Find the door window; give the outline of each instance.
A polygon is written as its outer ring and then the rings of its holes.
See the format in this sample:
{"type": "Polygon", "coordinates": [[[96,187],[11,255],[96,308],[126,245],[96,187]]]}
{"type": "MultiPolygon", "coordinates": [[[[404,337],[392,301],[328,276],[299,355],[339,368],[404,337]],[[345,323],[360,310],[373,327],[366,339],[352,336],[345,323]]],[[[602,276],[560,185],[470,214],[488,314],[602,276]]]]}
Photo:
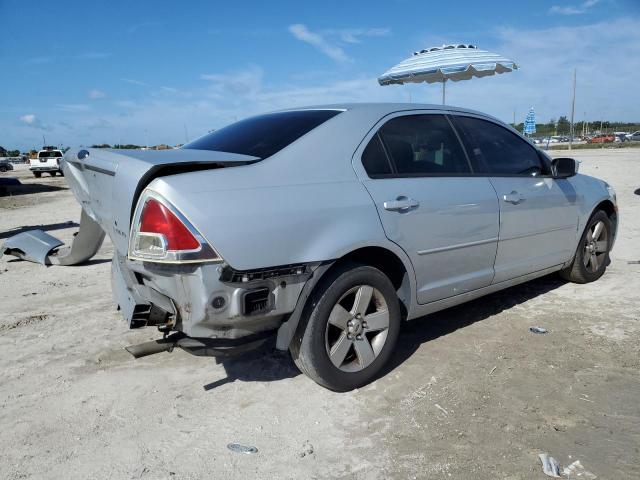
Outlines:
{"type": "Polygon", "coordinates": [[[395,176],[401,176],[462,175],[471,173],[470,165],[459,141],[449,122],[444,115],[432,114],[398,116],[385,123],[367,147],[363,156],[363,164],[370,177],[375,170],[371,166],[379,163],[372,161],[366,153],[378,151],[380,146],[375,146],[380,140],[391,163],[395,176]]]}
{"type": "Polygon", "coordinates": [[[456,127],[461,134],[476,173],[501,175],[532,176],[547,174],[546,167],[535,148],[526,141],[505,128],[491,122],[477,118],[458,116],[451,117],[456,127]]]}
{"type": "Polygon", "coordinates": [[[376,134],[371,140],[365,149],[362,155],[362,163],[368,175],[373,178],[377,176],[391,174],[391,168],[387,157],[378,134],[376,134]]]}

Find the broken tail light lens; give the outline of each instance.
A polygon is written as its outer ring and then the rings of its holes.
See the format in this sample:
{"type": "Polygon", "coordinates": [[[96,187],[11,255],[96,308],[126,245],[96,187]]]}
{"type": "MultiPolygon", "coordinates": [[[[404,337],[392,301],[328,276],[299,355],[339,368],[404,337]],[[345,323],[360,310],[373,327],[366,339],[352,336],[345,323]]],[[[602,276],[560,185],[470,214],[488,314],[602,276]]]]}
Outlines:
{"type": "Polygon", "coordinates": [[[204,238],[182,214],[165,199],[160,195],[152,191],[145,191],[139,200],[132,226],[129,243],[129,255],[131,259],[169,263],[187,263],[209,261],[219,261],[220,257],[204,238]]]}

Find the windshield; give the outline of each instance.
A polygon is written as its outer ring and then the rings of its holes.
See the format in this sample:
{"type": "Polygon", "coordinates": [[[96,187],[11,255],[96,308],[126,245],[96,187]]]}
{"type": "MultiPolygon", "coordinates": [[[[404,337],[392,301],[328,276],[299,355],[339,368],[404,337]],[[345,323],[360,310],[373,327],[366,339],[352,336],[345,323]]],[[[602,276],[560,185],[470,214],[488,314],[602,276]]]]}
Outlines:
{"type": "Polygon", "coordinates": [[[281,112],[262,115],[249,118],[230,125],[202,137],[184,146],[183,148],[219,151],[247,155],[264,159],[276,153],[331,118],[341,112],[337,110],[302,110],[298,111],[281,112]]]}
{"type": "Polygon", "coordinates": [[[38,153],[38,158],[57,158],[62,157],[62,153],[59,151],[42,151],[38,153]]]}

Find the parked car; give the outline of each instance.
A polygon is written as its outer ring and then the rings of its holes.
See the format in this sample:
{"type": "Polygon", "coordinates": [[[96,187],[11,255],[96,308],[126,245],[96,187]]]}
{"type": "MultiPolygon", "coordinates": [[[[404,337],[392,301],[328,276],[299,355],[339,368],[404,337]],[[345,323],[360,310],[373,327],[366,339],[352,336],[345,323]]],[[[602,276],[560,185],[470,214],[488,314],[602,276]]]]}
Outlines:
{"type": "Polygon", "coordinates": [[[613,132],[614,137],[614,142],[618,142],[623,143],[627,141],[628,141],[627,136],[630,134],[627,132],[613,132]]]}
{"type": "MultiPolygon", "coordinates": [[[[65,264],[85,260],[97,251],[105,231],[114,244],[112,283],[115,301],[131,328],[154,326],[169,337],[129,348],[135,357],[179,347],[193,353],[221,355],[253,347],[275,334],[277,348],[289,349],[298,368],[318,383],[337,392],[353,389],[373,380],[393,355],[402,323],[553,272],[579,284],[594,281],[605,272],[618,227],[615,192],[602,180],[577,173],[577,163],[571,158],[550,158],[510,127],[487,115],[454,107],[408,104],[346,104],[281,111],[249,118],[220,129],[175,150],[157,151],[92,149],[67,152],[63,165],[67,181],[83,209],[80,228],[69,253],[48,254],[48,262],[65,264]]],[[[15,236],[5,242],[5,253],[34,258],[39,253],[15,236]]],[[[59,245],[49,236],[40,236],[41,241],[59,245]]]]}
{"type": "Polygon", "coordinates": [[[0,158],[0,173],[3,173],[14,169],[13,165],[12,164],[8,159],[4,158],[0,158]]]}
{"type": "Polygon", "coordinates": [[[637,131],[627,135],[627,140],[634,141],[640,141],[640,131],[637,131]]]}
{"type": "Polygon", "coordinates": [[[46,147],[39,151],[36,158],[30,160],[30,166],[29,168],[33,173],[36,178],[40,178],[43,172],[49,173],[52,177],[59,173],[62,175],[63,173],[60,166],[60,162],[63,157],[63,152],[60,150],[53,147],[46,147]]]}
{"type": "Polygon", "coordinates": [[[611,143],[615,141],[615,136],[611,134],[600,134],[590,137],[587,141],[587,143],[611,143]]]}

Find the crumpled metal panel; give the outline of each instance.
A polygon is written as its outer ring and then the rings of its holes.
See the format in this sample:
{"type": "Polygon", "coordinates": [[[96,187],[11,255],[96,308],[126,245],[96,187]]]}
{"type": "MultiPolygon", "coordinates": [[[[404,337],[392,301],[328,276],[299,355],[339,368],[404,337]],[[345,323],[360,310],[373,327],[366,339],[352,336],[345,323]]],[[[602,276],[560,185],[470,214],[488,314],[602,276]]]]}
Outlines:
{"type": "Polygon", "coordinates": [[[56,250],[65,243],[41,230],[33,230],[20,233],[7,239],[1,249],[0,255],[12,255],[21,259],[45,265],[75,265],[88,260],[97,253],[105,237],[105,233],[97,222],[90,217],[83,209],[82,211],[79,231],[75,234],[71,246],[56,250]]]}
{"type": "Polygon", "coordinates": [[[20,233],[9,238],[3,244],[1,255],[12,255],[25,260],[46,265],[51,265],[48,256],[52,250],[62,245],[63,242],[41,230],[33,230],[20,233]]]}

